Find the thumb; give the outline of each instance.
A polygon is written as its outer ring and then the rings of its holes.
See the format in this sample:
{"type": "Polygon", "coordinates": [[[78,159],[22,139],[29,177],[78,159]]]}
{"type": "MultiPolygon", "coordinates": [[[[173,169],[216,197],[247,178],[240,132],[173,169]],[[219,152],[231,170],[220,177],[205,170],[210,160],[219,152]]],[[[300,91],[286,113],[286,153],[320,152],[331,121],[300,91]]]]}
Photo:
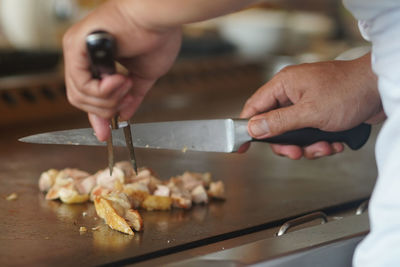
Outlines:
{"type": "Polygon", "coordinates": [[[96,135],[97,139],[100,141],[105,141],[109,138],[110,134],[109,120],[107,119],[105,119],[94,114],[89,113],[88,116],[90,123],[92,126],[96,135]]]}
{"type": "Polygon", "coordinates": [[[270,111],[262,114],[259,114],[251,118],[248,124],[248,131],[251,136],[255,138],[260,139],[282,134],[288,131],[294,130],[307,127],[310,127],[311,121],[305,109],[299,104],[295,104],[290,106],[276,109],[270,111]]]}

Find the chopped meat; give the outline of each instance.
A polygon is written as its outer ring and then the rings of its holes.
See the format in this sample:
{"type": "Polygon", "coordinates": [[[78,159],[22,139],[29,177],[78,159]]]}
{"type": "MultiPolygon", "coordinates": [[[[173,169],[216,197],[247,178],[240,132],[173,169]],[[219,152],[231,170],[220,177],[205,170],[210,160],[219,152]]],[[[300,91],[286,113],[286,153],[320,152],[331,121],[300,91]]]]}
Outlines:
{"type": "Polygon", "coordinates": [[[120,161],[122,162],[117,162],[115,165],[115,167],[123,171],[124,175],[126,181],[129,181],[135,177],[136,177],[136,174],[131,163],[132,162],[126,161],[120,161]]]}
{"type": "Polygon", "coordinates": [[[60,198],[60,191],[62,188],[73,191],[73,180],[69,179],[56,179],[56,181],[62,181],[58,184],[56,183],[47,193],[45,197],[47,201],[48,200],[54,200],[60,198]]]}
{"type": "MultiPolygon", "coordinates": [[[[68,168],[61,170],[51,169],[41,174],[39,181],[39,190],[46,192],[46,200],[58,199],[67,204],[87,202],[89,199],[94,202],[96,211],[99,217],[103,219],[109,227],[129,235],[134,235],[132,229],[140,232],[143,228],[143,220],[139,213],[136,209],[141,208],[148,211],[157,210],[169,210],[173,207],[177,208],[190,209],[193,204],[208,203],[209,198],[224,198],[225,191],[223,181],[213,182],[210,173],[186,172],[179,176],[173,177],[166,181],[161,181],[153,170],[141,167],[136,175],[130,162],[124,161],[115,164],[111,177],[108,168],[99,171],[92,175],[80,170],[68,168]]],[[[93,232],[100,227],[94,227],[93,232]]],[[[87,232],[86,228],[80,232],[87,232]]]]}
{"type": "Polygon", "coordinates": [[[203,185],[198,185],[198,186],[194,188],[191,192],[193,202],[197,204],[206,203],[208,203],[208,196],[206,191],[203,185]]]}
{"type": "Polygon", "coordinates": [[[170,197],[160,196],[148,195],[144,200],[141,205],[142,208],[149,211],[156,210],[171,210],[172,200],[170,197]]]}
{"type": "Polygon", "coordinates": [[[156,189],[153,194],[156,196],[163,196],[168,197],[170,194],[170,190],[168,186],[164,185],[158,185],[157,184],[156,189]]]}
{"type": "Polygon", "coordinates": [[[202,182],[201,176],[196,173],[189,172],[185,172],[181,177],[183,185],[183,186],[186,190],[191,191],[196,187],[200,185],[203,185],[203,180],[202,182]]]}
{"type": "Polygon", "coordinates": [[[104,196],[112,192],[112,190],[103,187],[99,185],[96,185],[92,190],[90,194],[90,200],[93,201],[94,201],[96,197],[103,196],[104,196]]]}
{"type": "Polygon", "coordinates": [[[210,197],[220,199],[224,199],[225,197],[225,191],[224,184],[222,181],[218,181],[216,182],[211,182],[209,188],[207,192],[210,197]]]}
{"type": "MultiPolygon", "coordinates": [[[[46,195],[46,200],[52,200],[60,198],[64,203],[79,203],[86,202],[89,198],[88,194],[80,194],[76,189],[75,185],[90,175],[89,173],[77,169],[67,168],[58,172],[54,179],[54,183],[52,187],[48,191],[46,195]]],[[[42,179],[47,179],[46,177],[42,179]]]]}
{"type": "Polygon", "coordinates": [[[120,216],[124,216],[126,210],[130,209],[131,207],[131,205],[129,201],[127,196],[123,193],[115,193],[113,192],[107,195],[103,197],[108,200],[120,216]]]}
{"type": "Polygon", "coordinates": [[[61,187],[58,192],[58,195],[60,199],[63,203],[71,204],[78,203],[83,203],[88,201],[89,199],[89,195],[87,194],[82,195],[77,192],[76,190],[66,187],[61,187]]]}
{"type": "Polygon", "coordinates": [[[148,185],[144,182],[141,181],[132,183],[128,184],[125,184],[123,190],[125,192],[128,194],[129,194],[129,192],[137,191],[141,191],[149,193],[148,185]]]}
{"type": "Polygon", "coordinates": [[[105,220],[106,224],[110,226],[109,227],[113,229],[129,235],[134,235],[134,233],[129,225],[124,218],[121,217],[116,211],[110,202],[110,201],[102,197],[97,197],[94,202],[96,211],[99,217],[105,220]]]}
{"type": "Polygon", "coordinates": [[[124,172],[119,168],[115,166],[114,166],[112,175],[110,177],[109,169],[107,168],[96,173],[95,175],[97,178],[97,185],[99,185],[102,187],[112,190],[114,189],[115,181],[117,180],[122,184],[124,184],[125,180],[124,172]]]}
{"type": "Polygon", "coordinates": [[[129,209],[130,210],[126,210],[125,214],[124,218],[125,217],[129,225],[135,229],[135,231],[142,231],[143,229],[143,220],[138,211],[137,210],[129,209]]]}
{"type": "Polygon", "coordinates": [[[190,192],[183,188],[182,183],[177,182],[177,180],[172,180],[172,178],[168,184],[169,189],[170,187],[171,194],[171,198],[173,202],[172,205],[177,208],[190,209],[192,205],[192,198],[190,192]]]}
{"type": "Polygon", "coordinates": [[[42,173],[39,179],[39,190],[42,192],[46,192],[54,185],[56,177],[59,172],[59,171],[54,169],[50,169],[47,171],[42,173]]]}
{"type": "Polygon", "coordinates": [[[13,201],[17,199],[18,197],[19,196],[15,193],[13,193],[9,195],[5,198],[7,201],[13,201]]]}
{"type": "Polygon", "coordinates": [[[96,185],[97,181],[97,177],[93,175],[90,176],[85,178],[84,178],[77,182],[75,185],[76,188],[80,194],[89,194],[96,185]]]}
{"type": "Polygon", "coordinates": [[[186,209],[190,209],[192,206],[192,200],[189,194],[189,197],[185,197],[184,195],[180,194],[172,193],[171,195],[172,203],[173,207],[186,209]]]}
{"type": "Polygon", "coordinates": [[[141,207],[145,199],[150,195],[148,192],[142,191],[132,191],[128,196],[128,198],[132,206],[132,207],[136,209],[141,207]]]}

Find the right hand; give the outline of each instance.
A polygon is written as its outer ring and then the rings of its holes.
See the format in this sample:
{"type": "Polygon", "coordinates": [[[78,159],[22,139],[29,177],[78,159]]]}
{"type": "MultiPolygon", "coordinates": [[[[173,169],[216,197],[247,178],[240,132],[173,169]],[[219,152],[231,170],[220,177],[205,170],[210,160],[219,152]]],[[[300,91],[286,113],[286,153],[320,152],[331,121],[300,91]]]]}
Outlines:
{"type": "Polygon", "coordinates": [[[145,95],[159,77],[166,73],[173,63],[179,50],[181,41],[181,27],[153,27],[153,25],[147,25],[140,15],[134,16],[134,5],[124,6],[128,1],[108,1],[93,12],[83,20],[69,29],[65,35],[63,41],[65,68],[65,76],[67,91],[67,97],[71,104],[78,108],[88,112],[90,122],[95,131],[97,137],[101,142],[109,138],[109,120],[118,112],[122,120],[128,120],[134,113],[142,101],[145,95]],[[85,39],[88,34],[96,30],[105,30],[115,37],[117,45],[117,61],[130,72],[126,75],[118,74],[106,76],[100,81],[92,78],[86,50],[85,39]]]}
{"type": "MultiPolygon", "coordinates": [[[[277,74],[267,83],[259,89],[247,100],[240,117],[251,118],[249,122],[249,132],[252,137],[261,139],[274,136],[285,132],[302,128],[311,127],[326,131],[340,131],[349,129],[358,125],[363,122],[374,123],[383,120],[385,116],[383,111],[377,86],[376,77],[372,72],[370,62],[370,53],[360,58],[350,61],[339,61],[321,62],[287,67],[277,74]]],[[[306,147],[302,147],[291,145],[271,145],[274,152],[292,159],[298,159],[303,156],[312,159],[337,153],[343,150],[343,144],[337,143],[318,142],[306,147]]],[[[241,153],[247,148],[243,146],[241,153]]]]}

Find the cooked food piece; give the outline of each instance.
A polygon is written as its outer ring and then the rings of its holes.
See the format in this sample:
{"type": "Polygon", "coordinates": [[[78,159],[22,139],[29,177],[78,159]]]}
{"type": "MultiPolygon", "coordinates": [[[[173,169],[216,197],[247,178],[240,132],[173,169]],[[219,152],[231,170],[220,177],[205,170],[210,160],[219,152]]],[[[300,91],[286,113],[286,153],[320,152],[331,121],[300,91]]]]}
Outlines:
{"type": "MultiPolygon", "coordinates": [[[[99,171],[92,175],[81,170],[68,168],[61,170],[51,169],[41,174],[39,181],[39,190],[46,192],[46,200],[59,199],[63,202],[69,204],[85,202],[90,200],[94,202],[96,211],[99,217],[103,219],[109,227],[129,235],[134,235],[133,229],[137,231],[143,230],[143,220],[139,213],[136,209],[141,208],[148,211],[157,210],[169,210],[173,207],[177,208],[190,209],[194,203],[199,204],[207,204],[210,198],[225,198],[225,189],[222,181],[213,182],[210,173],[185,172],[181,175],[173,177],[166,181],[160,180],[154,171],[148,168],[139,168],[137,175],[129,161],[123,161],[115,164],[111,177],[108,168],[99,171]]],[[[86,228],[80,232],[86,232],[86,228]]],[[[94,231],[99,228],[95,226],[94,231]]]]}
{"type": "Polygon", "coordinates": [[[128,194],[127,195],[132,207],[136,209],[140,208],[142,205],[142,204],[147,197],[151,195],[147,192],[143,191],[133,191],[128,194]]]}
{"type": "Polygon", "coordinates": [[[54,169],[49,169],[49,170],[42,173],[39,179],[39,190],[42,192],[46,192],[54,185],[56,177],[59,172],[58,170],[54,169]]]}
{"type": "Polygon", "coordinates": [[[12,201],[17,199],[18,197],[19,196],[15,193],[13,193],[9,195],[5,198],[7,201],[12,201]]]}
{"type": "Polygon", "coordinates": [[[172,205],[177,208],[190,209],[192,205],[192,197],[189,191],[183,188],[182,183],[179,183],[179,180],[176,180],[170,179],[169,183],[167,184],[170,189],[171,193],[171,198],[173,202],[172,205]]]}
{"type": "Polygon", "coordinates": [[[113,191],[109,189],[101,186],[100,185],[96,185],[92,190],[90,193],[90,200],[94,202],[95,198],[100,196],[104,196],[112,192],[113,191]]]}
{"type": "MultiPolygon", "coordinates": [[[[76,184],[80,183],[80,182],[91,174],[77,169],[67,168],[58,172],[54,179],[54,182],[52,186],[48,191],[46,195],[46,200],[52,200],[60,198],[64,203],[79,203],[86,202],[89,198],[88,194],[80,194],[76,188],[76,184]]],[[[48,172],[48,176],[54,175],[56,173],[52,171],[53,172],[48,172]]],[[[47,179],[45,174],[43,177],[43,179],[47,179]]],[[[48,179],[53,179],[52,177],[48,179]]]]}
{"type": "Polygon", "coordinates": [[[187,172],[185,172],[181,177],[182,182],[183,184],[183,188],[184,188],[189,191],[191,191],[196,187],[199,185],[203,185],[203,182],[200,176],[195,173],[187,172]]]}
{"type": "Polygon", "coordinates": [[[53,200],[58,199],[60,198],[60,194],[59,194],[61,189],[64,188],[64,189],[73,191],[74,190],[73,185],[73,180],[69,180],[68,183],[65,181],[63,181],[63,185],[55,185],[47,192],[46,197],[45,195],[46,200],[53,200]]]}
{"type": "Polygon", "coordinates": [[[120,161],[122,162],[117,162],[115,165],[115,167],[123,171],[125,179],[125,181],[129,181],[135,177],[136,175],[136,174],[132,166],[131,162],[127,161],[120,161]]]}
{"type": "Polygon", "coordinates": [[[220,199],[225,199],[225,191],[224,184],[222,181],[219,181],[215,182],[211,182],[209,188],[207,192],[210,197],[220,199]]]}
{"type": "Polygon", "coordinates": [[[87,232],[87,228],[83,226],[82,225],[79,229],[79,232],[82,233],[86,233],[87,232]]]}
{"type": "Polygon", "coordinates": [[[125,213],[125,211],[131,208],[131,205],[127,197],[124,193],[117,193],[113,192],[109,194],[103,197],[108,200],[119,215],[123,217],[125,213]]]}
{"type": "Polygon", "coordinates": [[[144,200],[141,205],[142,208],[149,211],[158,210],[171,210],[172,200],[170,197],[160,196],[148,195],[144,200]]]}
{"type": "Polygon", "coordinates": [[[80,194],[75,190],[71,188],[65,187],[61,187],[58,192],[58,195],[60,199],[63,203],[71,204],[78,203],[83,203],[88,201],[89,199],[89,195],[87,194],[82,195],[80,194]]]}
{"type": "Polygon", "coordinates": [[[138,191],[142,191],[148,193],[150,193],[148,188],[148,184],[142,181],[138,181],[140,182],[136,182],[127,184],[124,185],[123,191],[129,195],[131,192],[138,191]]]}
{"type": "Polygon", "coordinates": [[[106,224],[110,226],[109,227],[113,229],[129,235],[134,235],[134,233],[125,219],[120,216],[116,211],[110,201],[102,197],[97,197],[94,202],[96,211],[99,217],[105,220],[106,224]]]}
{"type": "Polygon", "coordinates": [[[153,194],[156,196],[163,196],[168,197],[170,194],[170,190],[168,186],[164,185],[158,185],[157,184],[156,189],[153,194]]]}
{"type": "Polygon", "coordinates": [[[119,180],[118,181],[122,184],[126,183],[125,182],[125,176],[123,171],[119,168],[115,166],[114,166],[112,175],[110,177],[109,169],[107,168],[96,173],[95,175],[97,178],[97,185],[102,186],[100,187],[106,188],[112,190],[114,189],[115,181],[119,180]]]}
{"type": "Polygon", "coordinates": [[[129,225],[135,229],[135,231],[142,231],[143,229],[143,220],[138,211],[137,210],[129,209],[130,210],[126,210],[125,214],[124,218],[125,217],[129,225]]]}
{"type": "Polygon", "coordinates": [[[80,194],[90,194],[90,193],[97,183],[97,177],[93,175],[87,177],[82,179],[76,183],[75,184],[76,189],[77,189],[80,194]]]}
{"type": "Polygon", "coordinates": [[[192,206],[192,200],[189,194],[189,197],[185,197],[184,195],[176,193],[172,193],[171,195],[172,203],[173,207],[186,209],[190,209],[192,206]]]}
{"type": "Polygon", "coordinates": [[[203,185],[198,185],[198,186],[194,188],[191,192],[192,197],[192,201],[197,204],[206,203],[208,203],[208,196],[206,191],[203,185]]]}

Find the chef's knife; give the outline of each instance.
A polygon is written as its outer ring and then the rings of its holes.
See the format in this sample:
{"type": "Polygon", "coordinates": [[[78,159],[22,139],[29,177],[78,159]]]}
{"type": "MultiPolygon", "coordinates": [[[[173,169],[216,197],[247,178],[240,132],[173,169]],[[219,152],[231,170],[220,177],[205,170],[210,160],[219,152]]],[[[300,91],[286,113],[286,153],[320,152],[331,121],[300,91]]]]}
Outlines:
{"type": "MultiPolygon", "coordinates": [[[[306,146],[319,141],[336,142],[341,142],[345,143],[353,150],[361,148],[368,140],[371,130],[371,126],[367,124],[362,124],[349,130],[338,132],[329,132],[323,131],[313,128],[308,128],[287,132],[281,135],[260,140],[257,140],[249,136],[247,129],[248,120],[238,119],[219,119],[213,120],[174,121],[170,122],[138,123],[130,125],[132,132],[136,132],[132,142],[135,147],[163,149],[202,151],[217,152],[234,152],[238,150],[240,146],[249,141],[258,141],[282,144],[290,144],[302,146],[306,146]]],[[[91,128],[85,128],[37,134],[20,139],[20,141],[33,143],[50,144],[81,145],[92,145],[97,146],[105,144],[97,140],[91,128]]],[[[125,140],[123,132],[120,128],[116,130],[112,130],[114,146],[125,146],[125,140]]]]}

